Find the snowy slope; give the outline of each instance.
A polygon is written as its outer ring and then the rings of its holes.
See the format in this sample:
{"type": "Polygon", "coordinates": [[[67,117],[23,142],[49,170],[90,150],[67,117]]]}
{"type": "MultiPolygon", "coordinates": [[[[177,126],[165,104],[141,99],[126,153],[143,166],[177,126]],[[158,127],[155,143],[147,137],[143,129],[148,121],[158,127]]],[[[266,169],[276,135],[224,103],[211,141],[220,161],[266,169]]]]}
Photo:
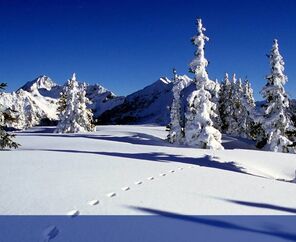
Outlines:
{"type": "MultiPolygon", "coordinates": [[[[158,80],[152,84],[138,91],[127,96],[122,104],[104,113],[99,118],[99,123],[104,124],[108,124],[112,123],[115,124],[138,123],[145,124],[150,123],[165,125],[169,123],[170,119],[170,111],[169,109],[171,105],[173,97],[172,90],[173,84],[168,78],[164,77],[158,80]]],[[[192,81],[188,76],[184,75],[185,76],[179,76],[180,80],[184,83],[184,87],[185,86],[189,85],[192,81]]]]}
{"type": "Polygon", "coordinates": [[[40,121],[43,119],[57,120],[57,113],[56,115],[57,103],[56,105],[57,100],[49,97],[44,97],[39,94],[35,93],[31,93],[21,89],[16,92],[10,93],[0,93],[0,103],[5,109],[9,108],[13,110],[17,109],[18,105],[22,105],[25,110],[27,105],[31,105],[34,107],[31,109],[35,110],[36,115],[38,116],[40,121]],[[27,99],[31,101],[30,102],[26,101],[27,99]]]}
{"type": "Polygon", "coordinates": [[[0,199],[0,214],[57,214],[61,215],[72,214],[152,214],[156,211],[164,211],[176,214],[295,214],[296,201],[295,199],[296,183],[278,181],[295,179],[296,155],[257,151],[252,143],[227,136],[223,138],[224,145],[227,149],[223,151],[216,151],[204,150],[187,147],[174,147],[163,140],[166,135],[165,127],[151,126],[145,126],[97,126],[97,133],[63,135],[51,133],[54,127],[41,127],[17,134],[17,141],[22,144],[21,148],[15,151],[0,152],[0,192],[5,199],[0,199]]]}

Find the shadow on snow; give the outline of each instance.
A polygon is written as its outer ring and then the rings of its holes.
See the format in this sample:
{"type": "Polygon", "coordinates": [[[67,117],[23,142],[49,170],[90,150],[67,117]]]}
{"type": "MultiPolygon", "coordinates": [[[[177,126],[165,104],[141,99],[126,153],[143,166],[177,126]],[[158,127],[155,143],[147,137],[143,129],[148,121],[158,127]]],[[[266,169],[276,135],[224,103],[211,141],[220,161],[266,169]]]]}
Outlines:
{"type": "MultiPolygon", "coordinates": [[[[171,219],[181,220],[184,221],[212,227],[219,229],[233,230],[239,232],[244,232],[255,233],[279,238],[291,241],[296,241],[296,234],[288,232],[281,231],[277,228],[276,230],[274,225],[270,230],[265,229],[261,229],[256,226],[256,228],[252,228],[232,222],[236,219],[238,222],[237,216],[225,216],[224,221],[219,219],[214,218],[217,216],[193,216],[185,215],[164,211],[154,209],[139,207],[129,207],[139,211],[145,212],[156,215],[171,219]]],[[[254,218],[250,220],[254,221],[254,218]]]]}
{"type": "MultiPolygon", "coordinates": [[[[25,131],[18,133],[23,136],[31,136],[50,137],[73,138],[84,138],[98,140],[117,142],[127,143],[137,145],[162,146],[172,147],[179,148],[196,148],[185,145],[181,145],[171,144],[165,140],[155,136],[144,133],[134,132],[129,132],[130,135],[126,136],[119,136],[105,135],[97,133],[95,134],[89,133],[61,134],[57,134],[53,133],[55,128],[49,127],[42,127],[42,128],[25,131]]],[[[222,144],[225,149],[256,149],[253,141],[243,138],[239,138],[226,135],[223,135],[222,144]]]]}
{"type": "Polygon", "coordinates": [[[284,212],[292,213],[296,214],[296,209],[275,205],[263,203],[250,202],[237,200],[225,199],[220,199],[231,203],[232,203],[240,205],[253,207],[260,208],[268,209],[273,210],[284,212]]]}
{"type": "Polygon", "coordinates": [[[71,153],[82,154],[101,155],[114,157],[127,158],[132,159],[149,161],[158,162],[177,162],[185,164],[197,165],[203,167],[225,170],[232,172],[236,172],[241,173],[248,174],[240,167],[233,161],[227,162],[220,162],[214,159],[212,156],[206,155],[202,157],[188,157],[177,155],[161,153],[162,152],[140,153],[132,153],[110,152],[86,151],[79,150],[53,149],[35,149],[39,151],[56,152],[71,153]]]}

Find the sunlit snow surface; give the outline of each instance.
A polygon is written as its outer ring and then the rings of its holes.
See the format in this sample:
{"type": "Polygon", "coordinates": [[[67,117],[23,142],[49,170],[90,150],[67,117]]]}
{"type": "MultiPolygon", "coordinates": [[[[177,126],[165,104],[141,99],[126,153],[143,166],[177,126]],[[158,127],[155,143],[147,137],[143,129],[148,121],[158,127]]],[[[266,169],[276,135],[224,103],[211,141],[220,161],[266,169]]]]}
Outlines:
{"type": "Polygon", "coordinates": [[[23,145],[15,151],[0,151],[0,215],[67,215],[71,217],[83,215],[124,215],[151,214],[151,211],[163,211],[186,215],[279,214],[296,214],[296,183],[290,182],[295,178],[296,162],[296,155],[257,151],[251,141],[229,137],[223,137],[224,151],[203,150],[189,147],[177,147],[164,141],[167,134],[165,127],[153,126],[97,126],[96,133],[68,134],[53,134],[54,127],[38,127],[17,134],[17,142],[23,145]]]}

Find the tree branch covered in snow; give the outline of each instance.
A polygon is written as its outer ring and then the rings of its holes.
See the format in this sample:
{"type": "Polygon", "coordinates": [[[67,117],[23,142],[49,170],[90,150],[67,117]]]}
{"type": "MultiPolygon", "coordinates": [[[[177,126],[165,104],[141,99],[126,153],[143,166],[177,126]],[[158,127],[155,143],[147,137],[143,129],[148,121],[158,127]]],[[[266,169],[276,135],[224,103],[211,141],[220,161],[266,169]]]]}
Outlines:
{"type": "MultiPolygon", "coordinates": [[[[10,117],[6,114],[5,116],[5,111],[3,107],[0,104],[0,149],[10,148],[8,149],[14,148],[18,148],[19,144],[18,144],[12,140],[15,136],[15,135],[7,133],[4,128],[5,127],[6,119],[7,121],[10,117]]],[[[0,83],[0,91],[4,89],[7,85],[4,83],[0,83]]]]}

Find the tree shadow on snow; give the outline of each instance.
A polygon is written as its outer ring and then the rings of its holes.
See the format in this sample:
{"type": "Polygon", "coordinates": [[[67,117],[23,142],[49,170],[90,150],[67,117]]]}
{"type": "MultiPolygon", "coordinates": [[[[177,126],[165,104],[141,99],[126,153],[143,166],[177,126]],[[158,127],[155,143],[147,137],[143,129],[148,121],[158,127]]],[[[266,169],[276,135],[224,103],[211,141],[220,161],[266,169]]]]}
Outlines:
{"type": "Polygon", "coordinates": [[[291,208],[275,205],[263,203],[250,202],[237,200],[225,199],[220,199],[231,203],[234,203],[240,205],[254,207],[258,208],[262,208],[279,211],[285,212],[292,213],[296,214],[296,210],[295,208],[291,208]]]}
{"type": "MultiPolygon", "coordinates": [[[[73,138],[83,138],[97,140],[126,143],[130,144],[139,145],[160,146],[164,146],[178,148],[196,148],[185,145],[172,144],[165,140],[155,136],[144,133],[136,132],[129,132],[130,135],[126,136],[117,136],[107,135],[96,133],[97,134],[87,133],[63,134],[59,134],[53,133],[54,128],[50,127],[43,127],[39,129],[33,129],[26,131],[19,132],[24,136],[31,136],[50,137],[73,138]]],[[[243,138],[234,137],[227,135],[223,135],[222,144],[225,149],[256,149],[254,141],[243,138]]]]}
{"type": "MultiPolygon", "coordinates": [[[[244,232],[255,233],[264,235],[271,236],[282,239],[292,241],[296,241],[296,234],[284,231],[279,230],[275,224],[272,228],[268,229],[262,229],[257,226],[254,228],[244,226],[239,224],[239,218],[236,216],[224,216],[224,220],[221,215],[221,219],[216,219],[216,216],[193,216],[185,215],[164,211],[153,209],[141,207],[137,207],[131,206],[132,209],[152,214],[164,217],[170,219],[182,220],[183,221],[195,223],[197,224],[209,226],[214,228],[219,229],[233,230],[239,232],[244,232]],[[236,223],[232,222],[236,219],[236,223]]],[[[253,217],[255,218],[250,218],[250,225],[257,218],[253,217]]]]}
{"type": "Polygon", "coordinates": [[[256,146],[256,142],[252,140],[245,138],[237,137],[223,134],[222,139],[222,143],[223,147],[227,150],[232,149],[244,149],[253,150],[257,150],[256,146]]]}
{"type": "Polygon", "coordinates": [[[165,140],[161,139],[161,138],[150,135],[143,133],[134,132],[129,136],[122,136],[100,135],[96,135],[87,133],[65,134],[60,134],[41,132],[34,132],[34,129],[32,133],[31,131],[26,132],[22,132],[23,136],[30,136],[51,137],[72,138],[82,138],[98,140],[127,143],[138,145],[160,146],[177,147],[181,147],[171,144],[165,140]]]}
{"type": "MultiPolygon", "coordinates": [[[[23,130],[17,133],[22,135],[25,136],[40,136],[35,134],[47,134],[54,133],[55,127],[40,127],[36,126],[36,127],[25,130],[23,130]]],[[[47,135],[42,135],[45,136],[47,135]]]]}
{"type": "Polygon", "coordinates": [[[211,168],[241,173],[248,174],[248,173],[244,171],[242,167],[239,167],[236,163],[232,161],[228,162],[220,162],[212,157],[208,155],[201,157],[188,157],[170,154],[160,153],[162,152],[140,153],[131,153],[109,152],[85,151],[75,150],[51,149],[37,149],[42,151],[59,152],[73,153],[84,154],[101,155],[114,157],[127,158],[132,159],[149,161],[158,162],[177,162],[185,164],[198,165],[198,166],[211,168]]]}

